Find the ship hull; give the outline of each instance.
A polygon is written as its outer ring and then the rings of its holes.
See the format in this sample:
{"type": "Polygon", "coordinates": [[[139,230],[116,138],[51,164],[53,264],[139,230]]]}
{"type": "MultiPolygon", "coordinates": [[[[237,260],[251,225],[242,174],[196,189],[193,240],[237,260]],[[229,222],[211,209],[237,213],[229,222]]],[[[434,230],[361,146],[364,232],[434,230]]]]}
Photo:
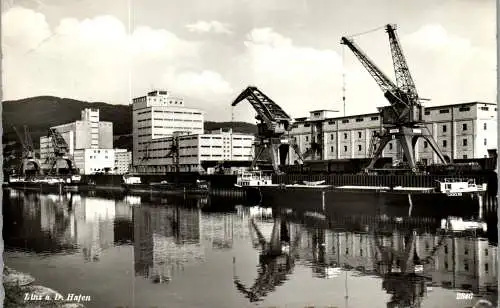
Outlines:
{"type": "Polygon", "coordinates": [[[8,184],[9,189],[10,188],[25,190],[30,190],[44,192],[53,192],[57,193],[68,192],[77,192],[81,189],[79,184],[55,183],[31,182],[12,182],[8,184]]]}
{"type": "Polygon", "coordinates": [[[479,212],[480,201],[478,194],[467,193],[457,196],[449,196],[445,194],[414,192],[410,193],[371,191],[344,191],[337,189],[325,189],[317,188],[264,186],[256,188],[250,188],[248,195],[263,206],[289,208],[304,211],[320,212],[330,215],[382,215],[402,217],[411,216],[443,218],[451,216],[476,216],[479,212]]]}
{"type": "Polygon", "coordinates": [[[146,193],[150,194],[173,195],[181,195],[185,194],[196,195],[205,195],[209,193],[209,190],[200,188],[192,187],[185,187],[168,185],[164,185],[158,184],[160,185],[142,184],[122,184],[124,191],[128,193],[146,193]]]}

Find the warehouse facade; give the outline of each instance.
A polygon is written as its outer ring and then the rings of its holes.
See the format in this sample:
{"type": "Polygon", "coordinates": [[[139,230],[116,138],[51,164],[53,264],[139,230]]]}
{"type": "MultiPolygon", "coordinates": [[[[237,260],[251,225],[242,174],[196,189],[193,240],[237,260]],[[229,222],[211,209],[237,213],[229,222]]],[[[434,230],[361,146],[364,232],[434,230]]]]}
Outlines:
{"type": "MultiPolygon", "coordinates": [[[[453,159],[474,158],[488,157],[488,150],[497,148],[497,104],[477,102],[467,103],[424,108],[424,119],[434,138],[444,154],[453,159]]],[[[297,118],[290,133],[299,147],[301,153],[306,153],[311,147],[313,143],[317,143],[321,150],[321,159],[336,159],[365,158],[369,156],[370,145],[374,132],[381,130],[381,119],[379,113],[374,113],[342,117],[334,117],[334,112],[329,110],[311,110],[309,118],[297,118]]],[[[417,160],[428,164],[439,160],[425,140],[418,140],[416,154],[417,160]]],[[[400,158],[402,151],[396,141],[392,141],[384,149],[382,157],[400,158]]],[[[289,162],[293,162],[298,158],[294,151],[290,151],[289,162]]]]}

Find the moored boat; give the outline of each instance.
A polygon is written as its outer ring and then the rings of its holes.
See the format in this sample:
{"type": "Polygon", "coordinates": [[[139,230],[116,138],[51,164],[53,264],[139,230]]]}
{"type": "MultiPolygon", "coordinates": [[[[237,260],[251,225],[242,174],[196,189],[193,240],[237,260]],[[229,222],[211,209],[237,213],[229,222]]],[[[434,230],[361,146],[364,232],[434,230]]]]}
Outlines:
{"type": "Polygon", "coordinates": [[[460,216],[477,214],[482,203],[482,199],[486,192],[486,184],[478,185],[473,180],[467,179],[450,178],[437,182],[435,187],[411,187],[395,186],[391,187],[377,186],[337,186],[327,185],[319,181],[313,183],[282,185],[273,184],[254,186],[247,186],[247,190],[254,191],[253,196],[257,196],[263,206],[291,207],[303,210],[326,212],[336,215],[341,214],[355,214],[374,215],[389,214],[399,216],[419,216],[446,217],[450,215],[460,216]]]}
{"type": "Polygon", "coordinates": [[[202,180],[197,180],[193,183],[174,183],[166,181],[157,182],[149,183],[142,183],[141,177],[135,176],[124,176],[123,179],[124,181],[122,185],[126,192],[141,193],[168,194],[208,194],[210,187],[209,182],[202,180]]]}

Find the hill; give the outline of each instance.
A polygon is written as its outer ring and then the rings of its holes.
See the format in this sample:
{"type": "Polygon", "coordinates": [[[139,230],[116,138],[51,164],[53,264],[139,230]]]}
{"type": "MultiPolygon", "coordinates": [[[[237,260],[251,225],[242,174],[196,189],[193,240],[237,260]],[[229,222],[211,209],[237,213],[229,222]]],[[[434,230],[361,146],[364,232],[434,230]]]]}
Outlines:
{"type": "MultiPolygon", "coordinates": [[[[81,119],[81,111],[85,108],[98,108],[100,111],[100,120],[113,122],[113,126],[115,141],[115,147],[132,149],[132,114],[130,105],[114,105],[101,102],[87,102],[66,98],[62,98],[50,96],[40,96],[17,100],[3,102],[3,124],[4,132],[2,139],[4,147],[13,147],[14,143],[18,143],[18,139],[12,126],[14,126],[22,132],[25,124],[29,129],[35,148],[39,148],[39,138],[47,134],[48,128],[54,126],[75,121],[81,119]]],[[[221,128],[233,128],[234,132],[254,134],[258,131],[254,124],[242,122],[213,122],[207,121],[205,124],[205,130],[213,130],[221,128]]],[[[5,148],[5,152],[9,152],[9,148],[5,148]]]]}

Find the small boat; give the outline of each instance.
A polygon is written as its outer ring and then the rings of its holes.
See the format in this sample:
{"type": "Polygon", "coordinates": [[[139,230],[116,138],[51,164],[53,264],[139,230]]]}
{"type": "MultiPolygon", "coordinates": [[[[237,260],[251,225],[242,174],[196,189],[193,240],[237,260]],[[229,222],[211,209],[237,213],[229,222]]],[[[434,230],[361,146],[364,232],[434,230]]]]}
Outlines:
{"type": "Polygon", "coordinates": [[[435,192],[445,194],[448,196],[461,196],[465,193],[475,193],[486,192],[487,188],[487,184],[477,185],[474,179],[449,178],[442,181],[438,181],[438,187],[435,192]]]}
{"type": "Polygon", "coordinates": [[[237,187],[248,187],[269,186],[273,186],[272,179],[272,177],[268,175],[264,175],[261,171],[245,171],[238,174],[237,175],[237,183],[234,185],[237,187]]]}
{"type": "Polygon", "coordinates": [[[446,230],[453,232],[462,232],[468,230],[472,231],[475,230],[481,230],[485,232],[487,231],[487,222],[468,220],[464,220],[460,217],[449,217],[451,218],[441,220],[441,229],[446,230]]]}
{"type": "Polygon", "coordinates": [[[322,185],[325,183],[325,180],[320,180],[322,181],[303,181],[304,184],[309,186],[313,186],[322,185]]]}

